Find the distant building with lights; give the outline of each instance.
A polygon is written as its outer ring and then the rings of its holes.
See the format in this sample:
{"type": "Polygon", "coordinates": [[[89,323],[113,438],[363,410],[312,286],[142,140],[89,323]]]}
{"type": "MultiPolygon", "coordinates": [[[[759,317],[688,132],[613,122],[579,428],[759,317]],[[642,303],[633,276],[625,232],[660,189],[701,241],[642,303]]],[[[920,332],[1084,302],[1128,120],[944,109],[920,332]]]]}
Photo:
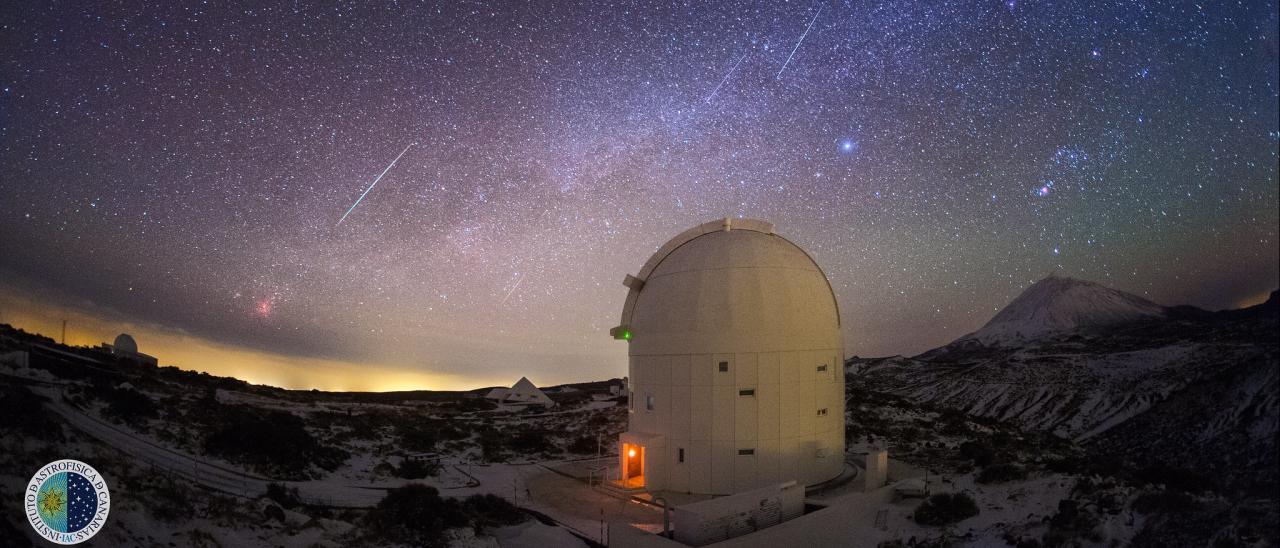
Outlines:
{"type": "Polygon", "coordinates": [[[772,224],[759,220],[726,219],[697,226],[668,241],[645,263],[637,275],[627,275],[623,284],[629,288],[619,325],[610,331],[615,339],[627,341],[629,349],[629,428],[620,436],[620,488],[725,495],[796,481],[801,486],[818,484],[839,476],[844,468],[844,391],[843,344],[837,300],[824,273],[804,250],[774,232],[772,224]]]}

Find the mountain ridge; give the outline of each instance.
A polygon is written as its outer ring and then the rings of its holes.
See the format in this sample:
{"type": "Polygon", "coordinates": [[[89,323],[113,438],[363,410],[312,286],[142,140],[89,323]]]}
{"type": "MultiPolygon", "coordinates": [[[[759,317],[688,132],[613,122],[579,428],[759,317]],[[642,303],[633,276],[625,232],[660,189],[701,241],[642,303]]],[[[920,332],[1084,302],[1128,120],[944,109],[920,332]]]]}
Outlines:
{"type": "Polygon", "coordinates": [[[1141,297],[1092,282],[1063,276],[1051,275],[1032,284],[1001,310],[980,329],[961,338],[976,340],[987,346],[1009,344],[1061,332],[1082,329],[1094,329],[1132,322],[1165,317],[1168,313],[1166,308],[1141,297]]]}
{"type": "Polygon", "coordinates": [[[1211,312],[1188,306],[1165,307],[1091,282],[1053,277],[1049,289],[1039,281],[999,312],[988,325],[1007,323],[994,339],[969,335],[914,357],[854,358],[846,362],[850,382],[912,401],[954,409],[976,416],[1011,422],[1025,429],[1052,433],[1133,461],[1216,471],[1244,489],[1249,480],[1271,486],[1279,485],[1276,441],[1280,412],[1280,342],[1276,338],[1280,316],[1280,292],[1273,292],[1266,302],[1246,308],[1211,312]],[[1096,314],[1077,305],[1100,302],[1104,310],[1096,314]],[[1017,329],[1028,324],[1043,330],[1017,329]]]}

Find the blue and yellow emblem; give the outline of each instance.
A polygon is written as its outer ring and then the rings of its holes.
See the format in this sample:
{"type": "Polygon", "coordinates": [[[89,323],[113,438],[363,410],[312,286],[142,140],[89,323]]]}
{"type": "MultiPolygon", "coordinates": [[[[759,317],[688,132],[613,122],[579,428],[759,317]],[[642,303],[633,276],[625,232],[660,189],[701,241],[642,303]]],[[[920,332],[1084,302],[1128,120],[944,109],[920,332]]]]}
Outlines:
{"type": "Polygon", "coordinates": [[[29,521],[42,538],[60,544],[75,544],[88,539],[98,532],[106,521],[108,494],[105,481],[92,467],[75,460],[63,460],[51,463],[40,469],[29,483],[26,498],[26,506],[29,521]]]}

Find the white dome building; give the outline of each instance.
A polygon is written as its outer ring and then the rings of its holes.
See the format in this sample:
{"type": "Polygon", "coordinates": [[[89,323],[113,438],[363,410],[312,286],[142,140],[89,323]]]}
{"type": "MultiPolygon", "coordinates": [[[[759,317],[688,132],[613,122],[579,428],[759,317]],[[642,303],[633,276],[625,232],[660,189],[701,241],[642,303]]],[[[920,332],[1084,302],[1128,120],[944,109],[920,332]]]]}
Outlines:
{"type": "Polygon", "coordinates": [[[114,343],[109,345],[103,343],[100,347],[100,349],[109,353],[114,356],[132,361],[138,363],[148,365],[158,365],[158,360],[153,356],[138,351],[138,346],[135,339],[130,335],[126,333],[122,333],[114,339],[114,343]]]}
{"type": "Polygon", "coordinates": [[[112,347],[117,351],[132,354],[138,353],[138,347],[135,340],[130,334],[122,333],[115,338],[112,347]]]}
{"type": "Polygon", "coordinates": [[[619,325],[610,334],[629,343],[630,410],[628,431],[621,436],[621,485],[626,488],[723,495],[794,480],[809,486],[837,477],[844,468],[844,395],[843,344],[836,298],[823,272],[806,252],[774,232],[771,224],[756,220],[726,219],[701,225],[672,238],[651,257],[636,276],[627,276],[624,283],[630,288],[619,325]]]}

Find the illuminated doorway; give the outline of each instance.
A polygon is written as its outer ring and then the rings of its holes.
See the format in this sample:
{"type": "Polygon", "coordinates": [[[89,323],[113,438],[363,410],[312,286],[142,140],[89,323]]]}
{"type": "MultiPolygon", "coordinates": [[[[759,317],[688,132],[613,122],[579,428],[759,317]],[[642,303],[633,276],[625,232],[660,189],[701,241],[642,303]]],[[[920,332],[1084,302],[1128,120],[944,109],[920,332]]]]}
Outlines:
{"type": "Polygon", "coordinates": [[[644,455],[645,447],[638,445],[624,442],[622,456],[622,482],[625,487],[630,488],[641,488],[645,487],[644,475],[644,455]]]}

